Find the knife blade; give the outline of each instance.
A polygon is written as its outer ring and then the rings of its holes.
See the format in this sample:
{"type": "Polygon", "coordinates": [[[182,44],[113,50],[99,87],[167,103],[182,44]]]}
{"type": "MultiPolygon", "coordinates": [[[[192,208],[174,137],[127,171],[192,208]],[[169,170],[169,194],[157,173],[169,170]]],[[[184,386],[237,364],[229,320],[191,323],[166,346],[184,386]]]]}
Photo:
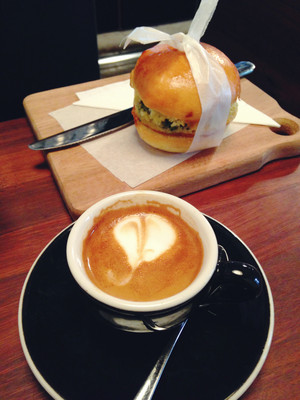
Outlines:
{"type": "Polygon", "coordinates": [[[107,116],[57,134],[41,140],[39,140],[28,145],[29,148],[33,150],[49,150],[58,149],[71,146],[75,144],[78,144],[88,140],[112,133],[117,129],[125,126],[133,124],[133,118],[131,113],[132,107],[112,114],[107,116]]]}
{"type": "MultiPolygon", "coordinates": [[[[132,107],[112,114],[82,125],[65,131],[41,140],[36,141],[28,145],[29,148],[33,150],[52,150],[67,147],[84,142],[88,140],[97,138],[114,132],[119,128],[133,124],[133,118],[131,113],[132,107]]],[[[241,77],[248,75],[255,69],[255,65],[248,61],[242,61],[235,64],[241,77]]]]}

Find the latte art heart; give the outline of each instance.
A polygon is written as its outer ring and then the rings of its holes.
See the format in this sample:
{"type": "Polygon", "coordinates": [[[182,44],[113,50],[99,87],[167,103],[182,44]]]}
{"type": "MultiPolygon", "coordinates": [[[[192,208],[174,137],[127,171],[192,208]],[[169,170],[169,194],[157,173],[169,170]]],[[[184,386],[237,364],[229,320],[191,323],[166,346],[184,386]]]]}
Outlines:
{"type": "Polygon", "coordinates": [[[169,221],[160,215],[152,214],[143,215],[140,214],[136,215],[131,215],[126,217],[116,224],[114,228],[114,236],[127,255],[128,261],[133,271],[143,262],[146,261],[148,262],[153,261],[174,245],[176,237],[175,231],[169,221]]]}

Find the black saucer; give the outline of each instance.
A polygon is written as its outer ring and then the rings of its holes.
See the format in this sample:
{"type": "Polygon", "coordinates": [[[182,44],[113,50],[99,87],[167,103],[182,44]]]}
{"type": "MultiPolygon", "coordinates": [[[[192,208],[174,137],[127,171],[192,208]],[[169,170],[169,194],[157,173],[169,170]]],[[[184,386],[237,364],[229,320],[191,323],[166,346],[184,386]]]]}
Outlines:
{"type": "MultiPolygon", "coordinates": [[[[71,226],[60,233],[43,251],[37,259],[27,277],[21,296],[19,310],[19,332],[24,353],[31,369],[38,380],[54,399],[87,400],[133,399],[169,338],[171,332],[153,333],[129,333],[117,330],[106,324],[97,314],[70,274],[66,259],[66,244],[71,226]]],[[[267,280],[262,269],[253,255],[241,240],[224,226],[212,219],[207,217],[215,232],[219,243],[227,250],[230,259],[250,263],[259,267],[264,275],[263,293],[258,299],[240,304],[211,305],[209,309],[199,310],[199,314],[189,320],[170,358],[153,398],[158,399],[195,399],[210,400],[237,399],[246,391],[261,369],[269,350],[273,333],[274,315],[272,296],[267,280]]]]}

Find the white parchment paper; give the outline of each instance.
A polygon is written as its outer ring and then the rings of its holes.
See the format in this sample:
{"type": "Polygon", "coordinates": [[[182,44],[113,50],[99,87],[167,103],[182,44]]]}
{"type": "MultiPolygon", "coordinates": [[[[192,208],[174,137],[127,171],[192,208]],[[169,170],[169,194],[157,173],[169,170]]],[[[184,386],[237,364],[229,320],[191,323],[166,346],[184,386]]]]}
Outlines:
{"type": "MultiPolygon", "coordinates": [[[[194,155],[194,153],[168,153],[153,148],[142,141],[138,135],[134,125],[133,125],[106,136],[82,144],[81,146],[101,164],[106,168],[120,180],[126,182],[129,186],[133,188],[162,173],[185,160],[194,155]]],[[[111,114],[113,110],[86,107],[86,106],[71,105],[55,111],[49,114],[58,121],[64,130],[70,129],[98,118],[111,114]]],[[[247,126],[243,124],[232,124],[225,135],[227,136],[247,126]]]]}
{"type": "MultiPolygon", "coordinates": [[[[194,153],[173,154],[154,149],[143,142],[139,137],[134,125],[126,128],[107,136],[87,142],[81,145],[87,152],[119,179],[133,188],[173,167],[192,156],[194,153]]],[[[116,83],[81,92],[77,93],[79,100],[68,106],[49,113],[61,126],[63,130],[67,130],[110,114],[118,110],[131,107],[132,103],[133,90],[130,86],[129,79],[120,83],[116,83]]],[[[278,126],[272,119],[241,100],[238,114],[234,122],[227,126],[224,134],[225,138],[245,127],[249,123],[278,126]]]]}

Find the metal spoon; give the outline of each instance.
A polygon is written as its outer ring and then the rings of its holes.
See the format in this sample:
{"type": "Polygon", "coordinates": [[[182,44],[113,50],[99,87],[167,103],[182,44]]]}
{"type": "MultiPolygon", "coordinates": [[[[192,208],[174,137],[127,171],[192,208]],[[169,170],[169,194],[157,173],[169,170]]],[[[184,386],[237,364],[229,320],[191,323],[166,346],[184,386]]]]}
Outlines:
{"type": "Polygon", "coordinates": [[[135,400],[148,400],[152,399],[152,397],[158,384],[165,367],[174,348],[188,320],[187,319],[181,323],[169,340],[167,344],[162,353],[157,360],[153,368],[144,383],[141,387],[134,399],[135,400]]]}
{"type": "MultiPolygon", "coordinates": [[[[236,293],[231,286],[229,292],[223,289],[226,289],[226,284],[223,288],[222,280],[217,282],[216,288],[210,287],[210,296],[216,295],[215,301],[218,302],[234,301],[254,299],[260,295],[262,288],[262,281],[259,270],[251,265],[241,262],[233,261],[229,261],[228,255],[225,249],[219,245],[218,267],[221,263],[225,263],[221,270],[225,278],[224,283],[229,276],[233,276],[245,284],[240,286],[240,290],[236,293]],[[221,297],[217,297],[219,292],[221,292],[221,297]]],[[[188,317],[175,329],[161,355],[160,355],[151,371],[144,383],[135,397],[134,400],[151,400],[165,367],[174,348],[188,320],[188,317]]],[[[145,325],[154,330],[165,330],[166,328],[157,326],[153,321],[144,319],[145,325]]],[[[207,304],[198,304],[199,309],[215,302],[212,296],[207,304]]]]}
{"type": "MultiPolygon", "coordinates": [[[[180,324],[171,336],[161,355],[160,355],[155,364],[144,383],[141,387],[134,399],[135,400],[151,400],[154,393],[161,377],[165,367],[174,348],[188,320],[188,318],[180,324]]],[[[226,251],[222,245],[218,245],[219,250],[218,263],[222,261],[228,261],[228,255],[226,251]]],[[[145,319],[144,323],[151,329],[159,331],[165,330],[165,328],[159,327],[155,325],[152,321],[145,319]]]]}

